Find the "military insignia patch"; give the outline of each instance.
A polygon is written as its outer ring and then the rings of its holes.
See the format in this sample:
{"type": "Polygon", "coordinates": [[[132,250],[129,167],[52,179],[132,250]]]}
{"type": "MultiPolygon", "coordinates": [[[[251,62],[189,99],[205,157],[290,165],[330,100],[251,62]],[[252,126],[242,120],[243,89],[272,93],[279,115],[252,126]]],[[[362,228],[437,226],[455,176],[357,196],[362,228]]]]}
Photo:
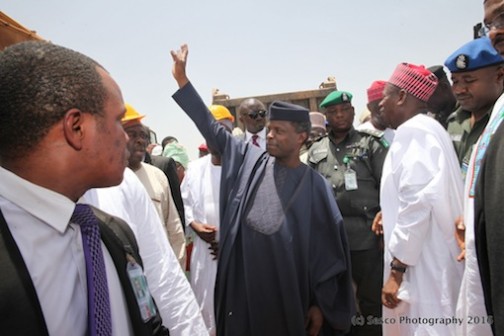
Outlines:
{"type": "Polygon", "coordinates": [[[468,66],[469,59],[468,59],[467,55],[463,54],[460,54],[456,59],[456,66],[459,70],[463,70],[467,68],[468,66]]]}
{"type": "Polygon", "coordinates": [[[349,100],[349,98],[347,94],[346,93],[342,93],[342,94],[341,98],[342,102],[348,102],[349,100]]]}

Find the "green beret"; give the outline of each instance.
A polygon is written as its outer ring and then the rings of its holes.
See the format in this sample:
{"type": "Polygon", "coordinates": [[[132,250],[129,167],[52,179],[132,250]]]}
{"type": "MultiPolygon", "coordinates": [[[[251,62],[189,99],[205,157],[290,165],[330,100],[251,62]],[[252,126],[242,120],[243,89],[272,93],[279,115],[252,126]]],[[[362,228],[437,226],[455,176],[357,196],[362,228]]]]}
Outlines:
{"type": "Polygon", "coordinates": [[[345,103],[351,103],[352,95],[351,93],[344,91],[334,91],[327,95],[326,97],[322,102],[320,105],[321,108],[325,108],[329,106],[334,105],[345,103]]]}

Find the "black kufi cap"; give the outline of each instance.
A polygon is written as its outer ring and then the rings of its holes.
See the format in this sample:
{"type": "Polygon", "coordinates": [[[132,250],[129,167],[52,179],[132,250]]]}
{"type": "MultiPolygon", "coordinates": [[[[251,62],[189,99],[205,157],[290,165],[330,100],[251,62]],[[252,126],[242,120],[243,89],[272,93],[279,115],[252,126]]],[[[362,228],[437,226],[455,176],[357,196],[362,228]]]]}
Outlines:
{"type": "Polygon", "coordinates": [[[269,108],[269,120],[280,120],[298,122],[310,122],[309,110],[301,106],[293,104],[280,101],[274,101],[269,108]]]}

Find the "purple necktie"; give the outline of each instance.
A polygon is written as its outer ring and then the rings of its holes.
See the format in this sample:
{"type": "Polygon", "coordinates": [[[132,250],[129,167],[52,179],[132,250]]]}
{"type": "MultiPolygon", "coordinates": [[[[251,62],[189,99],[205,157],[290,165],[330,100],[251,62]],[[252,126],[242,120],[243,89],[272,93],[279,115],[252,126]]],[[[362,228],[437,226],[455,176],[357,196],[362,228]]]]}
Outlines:
{"type": "Polygon", "coordinates": [[[75,223],[80,225],[86,266],[88,297],[88,335],[93,336],[110,336],[112,333],[110,303],[105,266],[101,245],[100,232],[97,219],[92,210],[87,204],[77,204],[71,218],[71,222],[75,223]]]}
{"type": "Polygon", "coordinates": [[[260,147],[260,146],[257,140],[258,139],[258,135],[257,134],[253,134],[255,135],[252,135],[252,144],[258,147],[260,147]]]}

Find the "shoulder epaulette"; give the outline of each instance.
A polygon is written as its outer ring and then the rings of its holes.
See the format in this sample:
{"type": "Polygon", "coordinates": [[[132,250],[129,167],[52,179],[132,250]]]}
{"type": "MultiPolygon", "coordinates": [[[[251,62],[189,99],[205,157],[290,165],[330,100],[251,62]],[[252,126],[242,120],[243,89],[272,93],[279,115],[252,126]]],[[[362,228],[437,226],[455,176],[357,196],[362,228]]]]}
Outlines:
{"type": "Polygon", "coordinates": [[[373,136],[377,138],[382,138],[384,135],[385,134],[384,131],[371,129],[363,129],[361,130],[356,130],[360,133],[362,133],[373,136]]]}
{"type": "Polygon", "coordinates": [[[390,145],[390,143],[386,140],[384,136],[385,132],[380,130],[368,129],[357,130],[362,134],[370,135],[376,138],[377,138],[378,141],[383,147],[388,148],[390,145]]]}
{"type": "Polygon", "coordinates": [[[314,143],[319,142],[328,137],[328,135],[326,134],[324,135],[319,137],[312,142],[314,143]]]}

